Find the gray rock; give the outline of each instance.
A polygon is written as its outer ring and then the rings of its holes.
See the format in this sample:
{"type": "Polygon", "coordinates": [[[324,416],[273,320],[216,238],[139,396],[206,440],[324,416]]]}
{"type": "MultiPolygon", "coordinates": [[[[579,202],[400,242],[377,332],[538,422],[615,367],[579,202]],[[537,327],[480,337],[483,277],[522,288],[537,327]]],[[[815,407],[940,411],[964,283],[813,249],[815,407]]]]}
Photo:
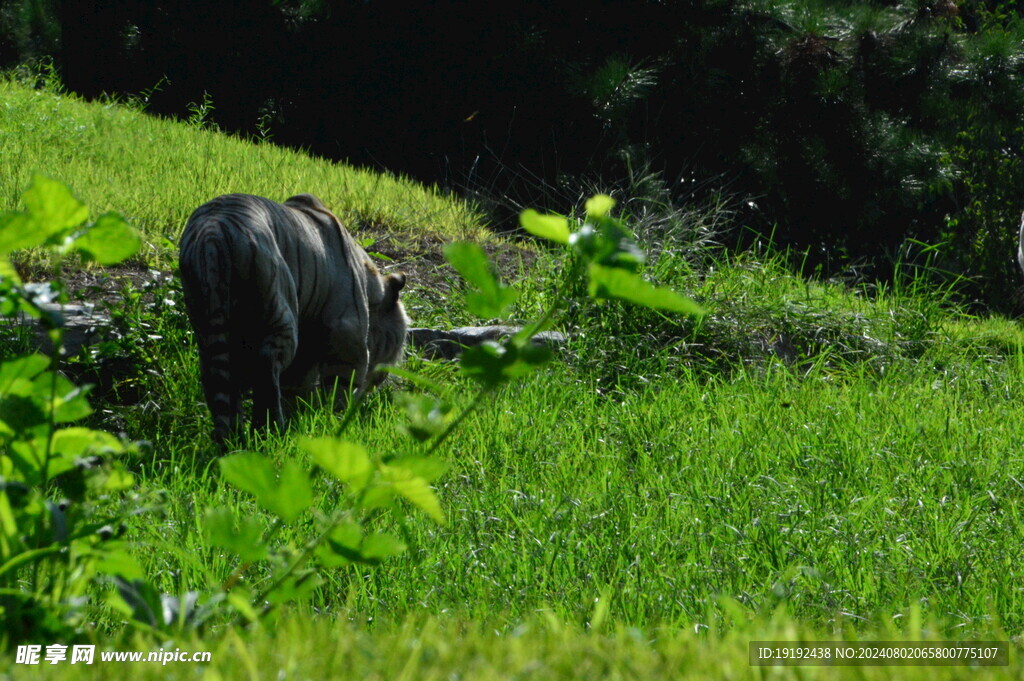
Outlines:
{"type": "MultiPolygon", "coordinates": [[[[58,303],[47,302],[39,304],[43,311],[49,318],[51,325],[64,327],[63,352],[64,356],[74,356],[84,347],[97,343],[101,338],[101,330],[112,323],[109,315],[96,310],[93,304],[66,303],[62,305],[58,303]]],[[[18,324],[28,327],[35,339],[35,346],[42,352],[51,356],[55,350],[43,322],[20,312],[13,320],[3,320],[9,324],[18,324]]]]}
{"type": "MultiPolygon", "coordinates": [[[[426,357],[433,359],[452,359],[458,356],[464,348],[479,345],[486,341],[498,341],[518,333],[523,328],[518,326],[497,325],[491,326],[460,327],[450,330],[439,330],[423,328],[412,328],[408,330],[407,343],[426,357]]],[[[566,343],[566,336],[560,332],[544,331],[534,336],[534,342],[544,344],[554,350],[561,348],[566,343]]]]}

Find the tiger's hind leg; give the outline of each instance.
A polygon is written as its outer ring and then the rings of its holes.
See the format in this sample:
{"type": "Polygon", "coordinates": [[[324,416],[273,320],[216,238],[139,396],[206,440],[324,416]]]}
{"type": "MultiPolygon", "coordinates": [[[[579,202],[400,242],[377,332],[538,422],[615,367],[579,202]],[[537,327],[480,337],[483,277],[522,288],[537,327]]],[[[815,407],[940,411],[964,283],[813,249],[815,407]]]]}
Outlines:
{"type": "Polygon", "coordinates": [[[253,430],[263,430],[271,423],[281,432],[284,428],[286,423],[282,403],[282,397],[280,383],[280,366],[277,360],[271,355],[261,353],[254,366],[254,371],[258,376],[254,382],[253,419],[253,430]]]}
{"type": "MultiPolygon", "coordinates": [[[[303,403],[317,408],[318,402],[316,398],[319,393],[316,389],[319,383],[321,374],[319,364],[308,360],[315,355],[308,346],[298,346],[293,362],[281,374],[280,378],[283,408],[286,420],[290,419],[303,403]]],[[[299,338],[303,337],[303,333],[300,329],[299,338]]]]}
{"type": "Polygon", "coordinates": [[[211,352],[211,348],[200,348],[200,363],[201,381],[206,401],[210,411],[214,426],[213,439],[221,450],[225,449],[227,440],[237,433],[242,416],[241,396],[237,386],[231,381],[231,365],[226,348],[219,348],[215,343],[211,352]]]}

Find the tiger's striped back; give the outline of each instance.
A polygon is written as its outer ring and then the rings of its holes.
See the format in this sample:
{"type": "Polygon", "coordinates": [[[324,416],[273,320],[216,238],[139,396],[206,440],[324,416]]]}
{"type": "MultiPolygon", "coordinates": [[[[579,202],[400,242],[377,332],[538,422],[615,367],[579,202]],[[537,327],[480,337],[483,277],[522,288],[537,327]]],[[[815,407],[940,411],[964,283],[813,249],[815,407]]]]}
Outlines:
{"type": "Polygon", "coordinates": [[[283,204],[251,195],[234,194],[218,197],[196,210],[187,222],[180,244],[179,264],[188,314],[196,334],[204,392],[214,423],[214,439],[221,443],[238,428],[242,415],[242,399],[250,389],[254,394],[254,425],[261,426],[268,420],[283,427],[282,391],[302,395],[321,381],[346,378],[359,390],[365,389],[374,364],[397,362],[401,355],[408,321],[397,295],[405,282],[404,275],[382,276],[332,213],[310,194],[293,197],[283,204]]]}

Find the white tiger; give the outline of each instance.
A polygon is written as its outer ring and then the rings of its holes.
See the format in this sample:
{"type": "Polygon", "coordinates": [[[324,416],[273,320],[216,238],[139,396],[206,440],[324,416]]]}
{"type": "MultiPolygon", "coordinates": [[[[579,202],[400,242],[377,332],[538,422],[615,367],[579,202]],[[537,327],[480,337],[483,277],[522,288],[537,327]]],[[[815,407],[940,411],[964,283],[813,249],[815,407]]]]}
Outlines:
{"type": "Polygon", "coordinates": [[[1017,257],[1018,263],[1023,273],[1024,271],[1024,214],[1022,214],[1020,227],[1019,230],[1019,236],[1017,257]]]}
{"type": "Polygon", "coordinates": [[[401,357],[409,321],[398,296],[405,283],[405,274],[382,275],[332,212],[315,196],[300,193],[281,204],[252,194],[223,195],[199,207],[189,218],[180,243],[179,266],[187,311],[198,342],[202,384],[214,425],[214,439],[221,445],[240,425],[243,395],[251,389],[254,395],[253,426],[262,427],[269,421],[283,428],[282,394],[305,395],[321,381],[328,387],[337,379],[339,391],[353,386],[358,394],[385,378],[373,368],[397,362],[401,357]]]}

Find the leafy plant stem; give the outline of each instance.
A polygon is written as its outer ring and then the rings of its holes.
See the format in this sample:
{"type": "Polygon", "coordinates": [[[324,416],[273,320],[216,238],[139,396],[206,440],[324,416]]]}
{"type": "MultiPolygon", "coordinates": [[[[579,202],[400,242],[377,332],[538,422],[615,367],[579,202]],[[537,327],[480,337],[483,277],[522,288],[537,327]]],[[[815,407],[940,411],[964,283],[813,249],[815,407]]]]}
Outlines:
{"type": "MultiPolygon", "coordinates": [[[[247,570],[254,564],[250,561],[241,563],[224,582],[221,589],[226,593],[230,591],[244,575],[247,570]]],[[[283,524],[280,518],[275,518],[272,526],[265,536],[263,541],[268,542],[274,537],[281,528],[283,524]]]]}
{"type": "MultiPolygon", "coordinates": [[[[254,599],[254,605],[262,602],[299,568],[307,561],[314,551],[340,522],[343,515],[335,512],[331,520],[321,532],[304,546],[300,553],[284,572],[280,575],[254,599]]],[[[275,607],[269,604],[262,609],[265,616],[275,607]]]]}
{"type": "Polygon", "coordinates": [[[488,395],[493,391],[496,386],[489,385],[480,389],[470,404],[462,410],[456,418],[452,420],[434,441],[430,448],[426,451],[426,456],[432,455],[453,431],[458,428],[462,421],[475,410],[488,395]]]}
{"type": "MultiPolygon", "coordinates": [[[[524,328],[519,334],[526,342],[548,325],[554,317],[562,308],[560,301],[565,300],[572,284],[579,276],[582,266],[579,259],[573,257],[573,263],[568,273],[561,282],[552,303],[536,321],[524,328]]],[[[476,410],[479,405],[490,395],[497,386],[493,385],[486,385],[480,389],[470,404],[453,420],[447,426],[437,437],[427,451],[426,456],[434,454],[447,437],[458,428],[464,419],[476,410]]]]}

